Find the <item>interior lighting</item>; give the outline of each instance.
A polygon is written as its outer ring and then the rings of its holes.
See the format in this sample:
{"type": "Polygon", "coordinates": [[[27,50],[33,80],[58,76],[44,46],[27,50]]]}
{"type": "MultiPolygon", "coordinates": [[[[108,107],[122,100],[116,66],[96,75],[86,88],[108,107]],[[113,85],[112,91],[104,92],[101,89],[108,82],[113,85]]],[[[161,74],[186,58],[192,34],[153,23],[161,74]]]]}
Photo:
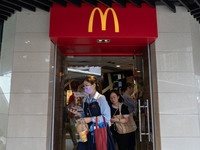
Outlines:
{"type": "Polygon", "coordinates": [[[67,71],[72,72],[80,73],[84,74],[88,74],[93,75],[101,76],[101,74],[87,71],[79,70],[77,69],[67,68],[67,71]]]}
{"type": "Polygon", "coordinates": [[[96,39],[97,43],[110,43],[111,40],[109,39],[97,39],[97,41],[96,39]]]}
{"type": "Polygon", "coordinates": [[[142,72],[138,70],[137,73],[138,73],[142,72]]]}
{"type": "Polygon", "coordinates": [[[119,66],[121,65],[116,65],[117,68],[121,67],[119,66]]]}

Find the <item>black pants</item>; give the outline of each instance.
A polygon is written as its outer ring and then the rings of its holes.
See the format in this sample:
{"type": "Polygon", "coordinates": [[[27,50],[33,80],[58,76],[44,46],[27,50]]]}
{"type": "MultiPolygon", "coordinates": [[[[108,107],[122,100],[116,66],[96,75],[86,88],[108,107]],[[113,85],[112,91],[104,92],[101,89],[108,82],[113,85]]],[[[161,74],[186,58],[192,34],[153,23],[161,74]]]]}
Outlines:
{"type": "Polygon", "coordinates": [[[129,133],[129,141],[128,144],[129,142],[128,146],[129,144],[128,148],[129,146],[128,150],[134,150],[135,149],[136,141],[136,131],[134,132],[129,133]]]}
{"type": "Polygon", "coordinates": [[[119,148],[119,150],[128,150],[129,148],[129,134],[121,134],[115,133],[113,136],[115,140],[116,141],[119,148]]]}
{"type": "Polygon", "coordinates": [[[116,142],[117,142],[119,149],[120,150],[134,150],[136,143],[136,141],[135,136],[136,132],[133,132],[125,134],[120,134],[116,132],[114,132],[113,137],[116,142]]]}

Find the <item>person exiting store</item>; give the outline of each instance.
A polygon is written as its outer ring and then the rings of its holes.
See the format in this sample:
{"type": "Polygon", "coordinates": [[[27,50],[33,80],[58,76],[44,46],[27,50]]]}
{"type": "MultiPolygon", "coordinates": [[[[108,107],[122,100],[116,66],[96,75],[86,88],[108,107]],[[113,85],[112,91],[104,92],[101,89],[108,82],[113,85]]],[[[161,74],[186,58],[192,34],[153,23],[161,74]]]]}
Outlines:
{"type": "Polygon", "coordinates": [[[121,96],[116,90],[112,90],[110,94],[110,100],[112,104],[111,107],[111,117],[112,115],[111,122],[111,128],[112,134],[114,138],[117,143],[119,150],[129,150],[129,141],[130,135],[131,134],[127,133],[122,134],[118,133],[117,123],[120,124],[125,124],[127,123],[129,118],[129,114],[128,107],[122,103],[123,100],[121,96]],[[117,117],[118,115],[119,117],[120,113],[121,111],[122,118],[117,117]],[[119,110],[120,109],[122,110],[119,110]]]}
{"type": "MultiPolygon", "coordinates": [[[[134,87],[132,83],[126,83],[126,84],[123,88],[124,93],[122,97],[123,97],[124,101],[123,103],[127,106],[128,106],[129,114],[130,112],[133,116],[134,120],[136,120],[136,112],[137,104],[137,100],[132,98],[131,95],[132,95],[134,91],[134,87]]],[[[132,139],[130,137],[129,146],[132,149],[130,150],[134,150],[136,142],[136,132],[133,132],[131,133],[132,139]]]]}
{"type": "Polygon", "coordinates": [[[99,86],[99,84],[97,78],[94,76],[89,76],[91,75],[87,76],[86,77],[83,82],[85,91],[88,95],[84,101],[83,102],[83,113],[79,113],[79,112],[73,109],[69,109],[69,111],[81,117],[82,122],[84,122],[88,124],[90,132],[88,133],[87,138],[87,142],[84,143],[80,142],[77,149],[80,150],[96,150],[96,145],[95,140],[96,134],[94,137],[94,126],[96,122],[96,118],[98,120],[98,124],[100,124],[104,123],[104,118],[107,124],[107,150],[116,150],[115,147],[113,139],[108,124],[111,118],[110,108],[106,100],[105,96],[100,94],[97,90],[99,86]]]}

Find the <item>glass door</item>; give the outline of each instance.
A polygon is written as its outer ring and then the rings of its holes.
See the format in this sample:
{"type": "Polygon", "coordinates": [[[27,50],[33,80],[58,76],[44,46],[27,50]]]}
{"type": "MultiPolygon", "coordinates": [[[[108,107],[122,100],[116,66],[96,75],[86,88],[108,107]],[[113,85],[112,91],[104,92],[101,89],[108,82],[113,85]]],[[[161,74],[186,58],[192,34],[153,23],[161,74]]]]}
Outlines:
{"type": "Polygon", "coordinates": [[[134,91],[131,97],[137,101],[137,105],[135,121],[137,125],[136,136],[135,141],[136,143],[135,150],[153,150],[153,135],[154,130],[153,129],[152,110],[151,106],[152,106],[150,90],[148,58],[148,51],[144,50],[142,55],[135,56],[119,57],[107,57],[95,56],[91,57],[87,56],[65,56],[64,63],[64,68],[63,72],[64,78],[64,97],[63,130],[63,146],[62,150],[71,150],[76,149],[77,144],[79,140],[79,137],[76,131],[76,123],[77,117],[70,114],[66,111],[70,107],[75,106],[79,111],[83,111],[82,108],[82,99],[86,96],[84,92],[82,83],[86,75],[95,75],[98,79],[101,84],[101,88],[100,92],[105,95],[109,104],[109,96],[110,90],[114,89],[118,90],[120,94],[123,94],[122,89],[124,85],[128,82],[134,84],[134,91]]]}
{"type": "Polygon", "coordinates": [[[154,134],[154,130],[153,111],[153,100],[152,93],[151,70],[151,62],[149,54],[150,54],[150,49],[149,45],[143,52],[143,55],[139,58],[138,59],[138,64],[141,64],[137,67],[141,69],[142,73],[142,77],[140,78],[138,78],[137,82],[141,85],[143,93],[139,93],[138,98],[138,107],[137,122],[138,126],[137,135],[137,145],[136,150],[155,150],[154,134]]]}

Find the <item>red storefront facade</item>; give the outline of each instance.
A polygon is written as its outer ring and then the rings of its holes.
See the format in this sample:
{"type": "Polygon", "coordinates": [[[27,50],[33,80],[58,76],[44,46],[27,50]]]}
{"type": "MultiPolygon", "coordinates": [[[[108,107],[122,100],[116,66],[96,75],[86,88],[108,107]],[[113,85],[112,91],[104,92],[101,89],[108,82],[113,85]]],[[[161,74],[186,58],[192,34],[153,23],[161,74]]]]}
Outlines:
{"type": "Polygon", "coordinates": [[[156,8],[153,8],[146,4],[143,4],[141,9],[131,4],[127,4],[126,9],[114,3],[111,9],[101,4],[98,5],[98,9],[84,3],[81,8],[69,4],[66,8],[65,8],[55,4],[51,9],[50,28],[50,37],[53,42],[58,45],[58,47],[64,55],[119,55],[136,55],[140,54],[140,50],[153,42],[157,37],[157,29],[156,8]]]}

